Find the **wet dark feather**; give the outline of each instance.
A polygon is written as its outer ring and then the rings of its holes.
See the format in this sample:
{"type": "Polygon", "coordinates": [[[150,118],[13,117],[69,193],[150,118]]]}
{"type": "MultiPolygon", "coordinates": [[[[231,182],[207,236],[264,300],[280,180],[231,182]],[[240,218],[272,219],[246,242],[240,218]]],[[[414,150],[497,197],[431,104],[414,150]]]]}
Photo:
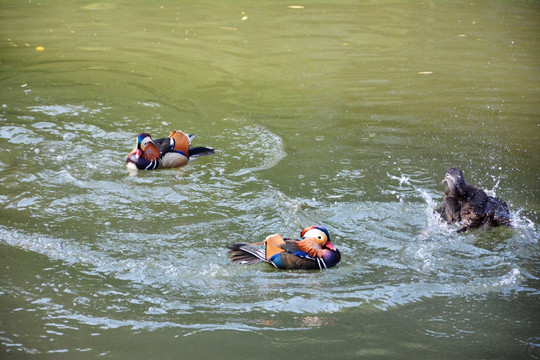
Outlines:
{"type": "Polygon", "coordinates": [[[510,212],[507,204],[500,199],[487,195],[483,189],[466,183],[461,170],[457,168],[448,168],[446,177],[448,184],[445,189],[445,194],[442,206],[435,210],[449,224],[461,222],[462,226],[457,232],[462,232],[471,228],[488,229],[502,225],[510,225],[510,212]]]}

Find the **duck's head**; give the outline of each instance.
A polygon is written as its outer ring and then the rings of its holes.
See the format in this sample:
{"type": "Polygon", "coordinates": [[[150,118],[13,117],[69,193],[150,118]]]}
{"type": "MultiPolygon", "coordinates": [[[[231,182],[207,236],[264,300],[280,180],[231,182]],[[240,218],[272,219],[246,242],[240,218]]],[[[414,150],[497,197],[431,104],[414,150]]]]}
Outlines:
{"type": "Polygon", "coordinates": [[[466,183],[464,178],[463,173],[459,168],[453,167],[447,170],[444,178],[442,182],[446,182],[451,194],[463,193],[466,183]]]}
{"type": "Polygon", "coordinates": [[[134,169],[132,170],[141,169],[155,169],[158,165],[158,160],[162,154],[159,149],[154,143],[150,135],[146,133],[142,133],[137,136],[136,143],[133,149],[126,158],[126,162],[128,169],[134,169]]]}
{"type": "Polygon", "coordinates": [[[137,136],[135,145],[132,151],[127,156],[128,160],[133,157],[136,159],[142,156],[148,160],[152,161],[160,156],[160,151],[154,143],[151,137],[148,133],[142,133],[137,136]]]}
{"type": "Polygon", "coordinates": [[[309,226],[302,230],[301,235],[302,239],[310,239],[320,246],[320,248],[325,248],[336,252],[336,249],[330,240],[330,235],[328,231],[325,227],[319,226],[309,226]]]}

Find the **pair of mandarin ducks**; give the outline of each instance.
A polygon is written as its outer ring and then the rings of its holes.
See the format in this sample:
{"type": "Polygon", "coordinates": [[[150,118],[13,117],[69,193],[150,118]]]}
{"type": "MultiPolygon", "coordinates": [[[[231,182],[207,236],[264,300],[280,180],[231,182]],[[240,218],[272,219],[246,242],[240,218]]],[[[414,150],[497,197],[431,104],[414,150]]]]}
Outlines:
{"type": "MultiPolygon", "coordinates": [[[[279,269],[285,269],[320,270],[335,266],[339,263],[341,256],[339,250],[335,248],[331,242],[328,230],[320,226],[310,226],[302,230],[299,239],[284,238],[277,234],[269,236],[263,242],[250,244],[246,243],[239,243],[228,245],[232,262],[243,264],[253,264],[265,262],[279,269]]],[[[168,137],[154,140],[148,133],[142,133],[138,135],[135,146],[126,158],[127,168],[133,170],[150,170],[183,167],[193,158],[214,154],[214,149],[205,147],[194,147],[190,146],[195,135],[188,135],[180,131],[172,131],[168,137]]]]}

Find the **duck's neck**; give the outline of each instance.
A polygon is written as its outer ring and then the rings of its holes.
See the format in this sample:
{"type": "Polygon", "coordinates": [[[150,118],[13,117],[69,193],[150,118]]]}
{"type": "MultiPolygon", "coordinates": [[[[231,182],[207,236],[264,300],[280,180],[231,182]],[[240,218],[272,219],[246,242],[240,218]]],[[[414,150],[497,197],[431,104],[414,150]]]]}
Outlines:
{"type": "Polygon", "coordinates": [[[321,258],[323,259],[327,267],[335,266],[340,261],[341,255],[338,249],[334,250],[325,249],[321,258]]]}

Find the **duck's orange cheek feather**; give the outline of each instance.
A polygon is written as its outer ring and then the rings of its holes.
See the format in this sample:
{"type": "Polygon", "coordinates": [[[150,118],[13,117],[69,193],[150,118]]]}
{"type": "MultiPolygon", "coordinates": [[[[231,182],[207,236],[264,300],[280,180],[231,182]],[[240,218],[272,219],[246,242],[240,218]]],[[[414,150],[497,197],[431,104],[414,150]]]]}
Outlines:
{"type": "Polygon", "coordinates": [[[148,144],[148,145],[144,152],[142,152],[142,156],[148,161],[152,161],[156,160],[160,158],[161,154],[158,148],[152,143],[150,144],[148,144]]]}
{"type": "Polygon", "coordinates": [[[300,250],[308,254],[309,256],[314,257],[322,257],[324,253],[320,246],[312,238],[308,238],[300,241],[298,241],[298,246],[300,250]]]}

